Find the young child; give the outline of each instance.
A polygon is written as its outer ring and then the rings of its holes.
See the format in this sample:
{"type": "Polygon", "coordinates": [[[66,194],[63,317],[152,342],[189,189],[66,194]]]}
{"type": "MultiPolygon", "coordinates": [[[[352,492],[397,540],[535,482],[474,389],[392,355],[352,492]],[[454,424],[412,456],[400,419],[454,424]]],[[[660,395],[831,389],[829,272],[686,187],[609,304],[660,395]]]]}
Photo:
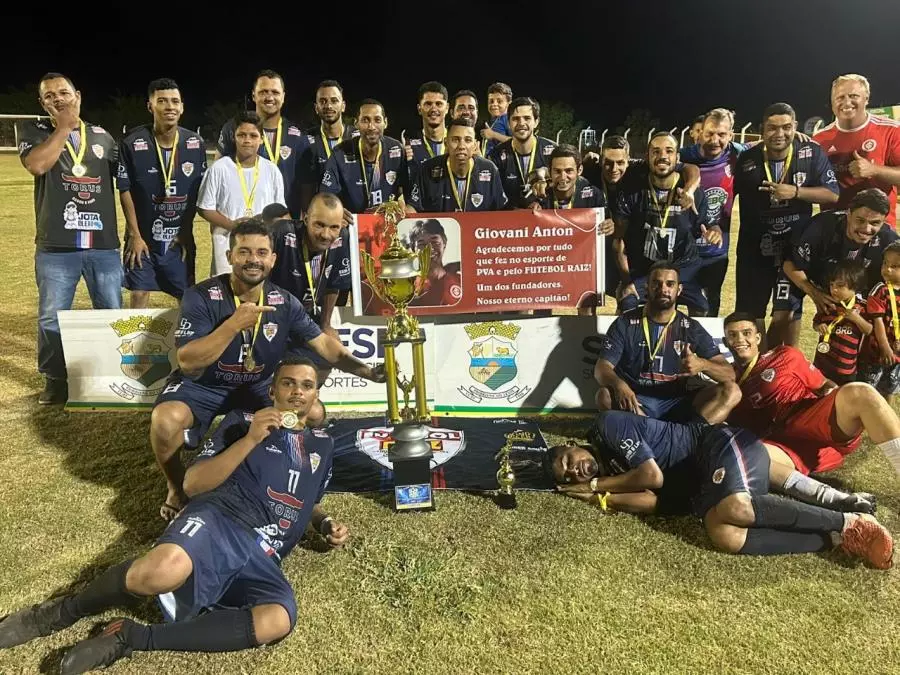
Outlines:
{"type": "Polygon", "coordinates": [[[900,318],[897,307],[897,297],[900,293],[900,241],[894,241],[884,251],[881,270],[883,282],[877,284],[871,291],[867,300],[867,313],[873,322],[874,330],[873,335],[868,339],[863,361],[860,366],[860,379],[876,387],[889,403],[893,403],[892,399],[900,390],[900,318]]]}
{"type": "Polygon", "coordinates": [[[512,135],[509,127],[507,110],[512,99],[512,90],[508,85],[502,82],[495,82],[487,89],[488,99],[488,111],[491,117],[490,124],[485,123],[485,127],[481,130],[482,142],[482,156],[487,157],[494,147],[510,139],[512,135]]]}
{"type": "Polygon", "coordinates": [[[873,325],[863,317],[866,310],[866,300],[857,290],[865,281],[865,268],[856,260],[841,260],[829,273],[829,294],[841,304],[836,309],[817,313],[813,320],[813,327],[820,335],[813,364],[829,379],[840,385],[855,381],[857,377],[858,361],[864,338],[872,333],[873,325]]]}

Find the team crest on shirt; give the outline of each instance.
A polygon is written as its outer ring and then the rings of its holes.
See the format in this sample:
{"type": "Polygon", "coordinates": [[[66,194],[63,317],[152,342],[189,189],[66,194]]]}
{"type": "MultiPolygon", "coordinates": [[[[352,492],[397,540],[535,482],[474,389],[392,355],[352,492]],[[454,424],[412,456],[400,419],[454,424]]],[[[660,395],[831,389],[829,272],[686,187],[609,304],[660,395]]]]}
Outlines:
{"type": "Polygon", "coordinates": [[[287,160],[290,156],[293,150],[289,146],[281,146],[279,154],[282,160],[287,160]]]}
{"type": "Polygon", "coordinates": [[[288,131],[288,135],[297,136],[299,137],[303,135],[303,134],[300,129],[295,126],[289,126],[288,131]]]}
{"type": "Polygon", "coordinates": [[[733,174],[731,165],[730,164],[726,164],[724,168],[724,172],[725,176],[730,178],[733,174]]]}
{"type": "Polygon", "coordinates": [[[275,323],[267,323],[263,325],[263,335],[270,343],[276,335],[278,331],[278,325],[275,323]]]}
{"type": "Polygon", "coordinates": [[[756,165],[754,161],[748,159],[742,166],[744,172],[751,172],[756,169],[756,165]]]}
{"type": "Polygon", "coordinates": [[[314,473],[316,472],[321,462],[321,456],[317,453],[310,453],[310,462],[311,472],[314,473]]]}
{"type": "Polygon", "coordinates": [[[194,164],[191,162],[184,162],[181,167],[183,173],[185,177],[189,177],[192,175],[194,168],[194,164]]]}
{"type": "Polygon", "coordinates": [[[186,145],[187,149],[195,150],[200,148],[200,139],[195,137],[187,138],[186,145]]]}
{"type": "Polygon", "coordinates": [[[285,246],[289,247],[296,248],[296,236],[293,232],[285,233],[285,246]]]}
{"type": "Polygon", "coordinates": [[[500,154],[500,158],[501,162],[505,162],[507,158],[507,153],[504,149],[500,154]]]}
{"type": "Polygon", "coordinates": [[[543,155],[548,156],[553,153],[554,147],[555,146],[548,145],[544,147],[543,151],[543,155]]]}
{"type": "Polygon", "coordinates": [[[483,203],[483,195],[479,193],[474,193],[469,197],[474,207],[477,208],[483,203]]]}
{"type": "Polygon", "coordinates": [[[396,181],[397,175],[395,171],[387,171],[385,174],[385,179],[389,185],[394,185],[395,181],[396,181]]]}
{"type": "Polygon", "coordinates": [[[870,152],[876,149],[877,144],[875,140],[870,138],[865,140],[860,148],[866,152],[870,152]]]}
{"type": "Polygon", "coordinates": [[[812,148],[808,146],[804,146],[799,150],[797,155],[798,159],[810,159],[812,156],[812,148]]]}
{"type": "Polygon", "coordinates": [[[724,479],[726,471],[724,467],[720,467],[712,474],[712,482],[715,484],[721,484],[724,479]]]}
{"type": "Polygon", "coordinates": [[[434,165],[431,170],[431,175],[432,179],[438,179],[442,176],[443,172],[443,165],[434,165]]]}
{"type": "Polygon", "coordinates": [[[280,292],[276,291],[270,291],[267,295],[267,304],[271,306],[284,304],[284,296],[280,292]]]}
{"type": "Polygon", "coordinates": [[[490,170],[481,170],[478,177],[479,182],[491,182],[491,174],[490,170]]]}
{"type": "Polygon", "coordinates": [[[774,380],[775,374],[775,370],[772,368],[767,368],[760,374],[760,378],[765,382],[770,383],[774,380]]]}
{"type": "Polygon", "coordinates": [[[134,151],[146,151],[149,149],[148,142],[143,139],[139,139],[134,141],[133,146],[134,151]]]}
{"type": "Polygon", "coordinates": [[[104,150],[102,145],[98,144],[93,144],[91,147],[92,150],[97,159],[102,159],[104,156],[104,150]]]}
{"type": "Polygon", "coordinates": [[[675,340],[673,343],[673,348],[675,352],[679,355],[683,354],[682,353],[683,348],[684,344],[683,341],[679,340],[675,340]]]}
{"type": "Polygon", "coordinates": [[[217,286],[213,286],[208,289],[210,299],[220,301],[223,299],[223,296],[221,288],[217,286]]]}
{"type": "Polygon", "coordinates": [[[805,181],[807,176],[806,172],[796,172],[793,179],[796,186],[801,187],[805,181]]]}
{"type": "Polygon", "coordinates": [[[401,150],[402,150],[400,146],[395,146],[390,148],[389,153],[389,157],[393,159],[400,158],[401,154],[401,150]]]}

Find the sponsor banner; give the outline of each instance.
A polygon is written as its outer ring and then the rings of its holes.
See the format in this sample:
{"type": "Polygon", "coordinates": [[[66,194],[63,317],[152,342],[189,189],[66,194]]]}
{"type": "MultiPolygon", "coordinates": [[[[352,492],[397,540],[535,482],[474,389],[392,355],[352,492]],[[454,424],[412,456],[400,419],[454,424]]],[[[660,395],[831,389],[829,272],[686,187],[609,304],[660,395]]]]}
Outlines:
{"type": "MultiPolygon", "coordinates": [[[[426,214],[401,220],[397,225],[398,235],[404,245],[412,251],[431,244],[432,254],[424,292],[410,303],[410,312],[415,315],[457,314],[475,312],[497,312],[589,306],[600,302],[599,288],[603,288],[605,247],[596,227],[604,220],[605,209],[587,209],[438,214],[426,214]]],[[[390,307],[371,286],[365,273],[364,261],[354,261],[360,277],[354,279],[354,308],[356,315],[378,316],[391,313],[390,307]]],[[[388,243],[376,230],[377,216],[358,215],[356,225],[360,248],[376,258],[375,271],[379,270],[377,259],[388,243]]]]}

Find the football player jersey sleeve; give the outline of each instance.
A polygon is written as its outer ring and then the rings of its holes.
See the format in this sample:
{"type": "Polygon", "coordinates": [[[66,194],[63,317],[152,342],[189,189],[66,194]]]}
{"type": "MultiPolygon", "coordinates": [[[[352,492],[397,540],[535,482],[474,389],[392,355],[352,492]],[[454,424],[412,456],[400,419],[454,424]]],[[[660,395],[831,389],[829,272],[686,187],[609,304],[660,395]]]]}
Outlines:
{"type": "Polygon", "coordinates": [[[18,143],[18,152],[20,159],[24,160],[34,148],[46,140],[47,136],[37,128],[34,121],[30,120],[16,123],[18,143]]]}
{"type": "Polygon", "coordinates": [[[319,187],[321,191],[339,195],[342,191],[341,186],[341,175],[338,166],[338,156],[337,152],[333,152],[326,162],[321,182],[319,187]]]}
{"type": "Polygon", "coordinates": [[[627,341],[627,337],[624,330],[625,322],[621,317],[617,317],[612,323],[603,341],[598,354],[598,358],[608,361],[611,365],[616,366],[621,358],[627,341]]]}
{"type": "Polygon", "coordinates": [[[248,432],[250,423],[246,421],[243,411],[237,410],[231,410],[223,419],[216,430],[204,444],[201,450],[195,458],[194,463],[214,457],[245,436],[248,432]]]}
{"type": "Polygon", "coordinates": [[[800,378],[808,388],[812,391],[818,390],[825,384],[826,380],[825,376],[820,370],[807,360],[801,351],[797,349],[790,349],[791,359],[790,368],[797,373],[800,378]]]}
{"type": "Polygon", "coordinates": [[[290,323],[289,332],[291,338],[294,344],[301,344],[309,342],[319,336],[322,332],[320,328],[312,319],[295,296],[288,294],[290,305],[290,310],[288,314],[288,319],[290,323]]]}
{"type": "Polygon", "coordinates": [[[329,256],[331,268],[326,285],[327,289],[344,290],[350,290],[352,285],[351,270],[351,262],[349,244],[349,231],[347,228],[341,236],[341,246],[331,252],[329,256]]]}
{"type": "Polygon", "coordinates": [[[885,151],[885,164],[888,166],[900,166],[900,127],[891,127],[887,133],[885,138],[887,145],[885,151]]]}
{"type": "Polygon", "coordinates": [[[334,454],[333,449],[333,441],[329,441],[332,446],[326,454],[327,456],[324,467],[320,467],[320,469],[324,469],[325,473],[317,494],[315,501],[316,504],[319,504],[324,496],[332,478],[333,472],[333,458],[334,454]]]}
{"type": "Polygon", "coordinates": [[[495,168],[492,172],[491,193],[494,198],[494,203],[491,209],[494,210],[502,210],[508,207],[509,200],[503,188],[502,182],[498,171],[495,168]]]}
{"type": "Polygon", "coordinates": [[[425,210],[423,204],[425,192],[425,177],[426,171],[415,171],[416,175],[411,190],[407,198],[408,203],[418,212],[424,212],[425,210]]]}
{"type": "Polygon", "coordinates": [[[694,353],[698,356],[704,359],[710,359],[716,356],[720,355],[720,351],[716,345],[712,337],[700,323],[692,321],[689,333],[689,343],[694,353]]]}
{"type": "Polygon", "coordinates": [[[812,187],[826,187],[835,194],[839,194],[840,190],[836,176],[828,156],[820,146],[816,144],[809,144],[813,152],[813,156],[811,165],[813,174],[807,177],[804,185],[812,187]]]}
{"type": "Polygon", "coordinates": [[[887,304],[885,300],[886,293],[884,292],[886,287],[882,284],[878,284],[871,291],[866,301],[866,313],[871,317],[881,317],[887,315],[887,304]]]}
{"type": "Polygon", "coordinates": [[[798,270],[809,271],[811,267],[811,262],[814,256],[818,255],[818,250],[821,244],[822,232],[822,223],[817,223],[814,217],[807,226],[792,243],[790,250],[790,259],[798,270]]]}
{"type": "Polygon", "coordinates": [[[117,189],[121,192],[129,192],[131,189],[131,175],[135,173],[133,163],[133,159],[129,149],[130,145],[123,140],[120,145],[117,172],[117,189]]]}
{"type": "Polygon", "coordinates": [[[217,140],[216,148],[221,156],[229,156],[233,155],[236,149],[234,138],[234,129],[231,121],[224,123],[217,140]]]}
{"type": "Polygon", "coordinates": [[[210,311],[210,306],[203,294],[207,293],[207,289],[194,287],[186,291],[182,300],[179,326],[175,334],[175,344],[177,348],[183,347],[194,340],[208,336],[215,328],[214,319],[210,311]]]}

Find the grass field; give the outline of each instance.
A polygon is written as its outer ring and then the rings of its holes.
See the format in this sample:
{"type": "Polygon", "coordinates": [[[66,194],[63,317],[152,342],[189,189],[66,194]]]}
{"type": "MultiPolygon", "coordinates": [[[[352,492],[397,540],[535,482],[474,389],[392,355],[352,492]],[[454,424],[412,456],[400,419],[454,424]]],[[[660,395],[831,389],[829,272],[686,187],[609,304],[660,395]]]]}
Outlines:
{"type": "MultiPolygon", "coordinates": [[[[734,557],[712,551],[696,519],[667,520],[603,515],[595,508],[554,494],[520,494],[518,511],[502,512],[486,497],[440,492],[436,513],[393,515],[385,501],[368,496],[328,495],[324,508],[349,525],[354,539],[343,551],[324,552],[316,540],[293,552],[283,566],[298,596],[300,619],[297,629],[280,645],[236,654],[212,655],[140,653],[110,669],[118,673],[395,672],[468,673],[594,672],[637,673],[900,673],[900,571],[875,572],[837,553],[770,558],[734,557]]],[[[156,512],[165,489],[148,444],[148,413],[70,414],[36,405],[42,382],[35,363],[37,290],[34,282],[32,180],[12,155],[0,156],[0,224],[4,241],[0,283],[0,424],[5,440],[0,449],[0,615],[65,589],[77,588],[103,567],[144,552],[164,528],[156,512]]],[[[900,532],[898,479],[879,451],[866,448],[828,479],[879,495],[879,517],[893,532],[900,532]]],[[[64,649],[85,637],[98,621],[85,621],[57,635],[0,653],[0,674],[53,672],[64,649]]],[[[209,239],[198,221],[199,277],[208,269],[209,239]]],[[[148,622],[161,620],[155,605],[148,602],[135,616],[148,622]]],[[[733,273],[730,269],[722,313],[733,307],[733,273]]],[[[76,298],[76,308],[90,308],[83,284],[76,298]]],[[[812,353],[811,329],[804,333],[805,352],[812,353]]],[[[548,427],[558,434],[578,433],[572,428],[548,427]]]]}

